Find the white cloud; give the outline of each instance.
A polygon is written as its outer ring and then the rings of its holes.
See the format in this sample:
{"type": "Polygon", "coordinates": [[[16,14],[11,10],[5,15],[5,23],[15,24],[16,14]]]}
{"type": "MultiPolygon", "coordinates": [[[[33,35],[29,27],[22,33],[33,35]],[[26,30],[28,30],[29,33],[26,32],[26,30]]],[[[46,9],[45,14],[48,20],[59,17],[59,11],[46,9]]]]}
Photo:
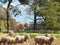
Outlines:
{"type": "MultiPolygon", "coordinates": [[[[27,5],[21,5],[19,6],[18,7],[20,11],[21,9],[22,16],[20,16],[14,17],[12,14],[12,16],[16,21],[17,22],[28,22],[33,21],[28,18],[26,18],[31,16],[27,15],[26,9],[30,7],[27,5]]],[[[11,5],[15,6],[21,3],[16,0],[13,0],[14,3],[11,3],[11,5]]],[[[3,7],[7,8],[7,4],[9,3],[2,4],[3,6],[3,7]]],[[[32,16],[30,17],[32,18],[34,17],[32,16]]]]}

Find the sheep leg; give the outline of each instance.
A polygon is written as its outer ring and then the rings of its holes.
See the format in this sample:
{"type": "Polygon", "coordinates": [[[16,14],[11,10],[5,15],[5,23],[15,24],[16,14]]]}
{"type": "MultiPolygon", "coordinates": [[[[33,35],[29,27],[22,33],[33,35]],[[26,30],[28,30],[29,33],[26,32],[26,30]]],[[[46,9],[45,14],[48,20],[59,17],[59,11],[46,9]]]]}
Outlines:
{"type": "Polygon", "coordinates": [[[47,43],[46,45],[48,45],[47,43]]]}
{"type": "Polygon", "coordinates": [[[26,42],[24,42],[24,45],[30,45],[26,42]]]}
{"type": "Polygon", "coordinates": [[[49,45],[51,45],[50,43],[49,45]]]}
{"type": "Polygon", "coordinates": [[[11,42],[10,45],[13,45],[11,42]]]}
{"type": "Polygon", "coordinates": [[[2,44],[5,45],[5,43],[2,44]]]}
{"type": "Polygon", "coordinates": [[[10,43],[10,45],[13,45],[13,43],[10,43]]]}
{"type": "Polygon", "coordinates": [[[24,42],[24,45],[26,45],[26,42],[24,42]]]}
{"type": "Polygon", "coordinates": [[[13,45],[16,45],[16,43],[13,43],[13,45]]]}
{"type": "Polygon", "coordinates": [[[14,42],[11,42],[11,45],[14,45],[14,42]]]}
{"type": "Polygon", "coordinates": [[[15,43],[14,41],[14,45],[17,45],[16,41],[15,43]]]}
{"type": "Polygon", "coordinates": [[[11,44],[16,45],[14,43],[11,44]]]}
{"type": "Polygon", "coordinates": [[[0,44],[1,45],[1,42],[0,44]]]}
{"type": "Polygon", "coordinates": [[[1,42],[0,44],[1,45],[1,42]]]}
{"type": "Polygon", "coordinates": [[[42,41],[39,45],[43,45],[42,41]]]}
{"type": "Polygon", "coordinates": [[[10,42],[8,42],[8,45],[10,45],[10,42]]]}
{"type": "Polygon", "coordinates": [[[29,45],[28,41],[27,43],[26,41],[27,45],[29,45]]]}
{"type": "Polygon", "coordinates": [[[36,41],[35,44],[36,45],[37,45],[36,41]]]}
{"type": "Polygon", "coordinates": [[[5,44],[6,45],[8,45],[6,41],[5,44]]]}
{"type": "Polygon", "coordinates": [[[14,45],[13,42],[12,45],[14,45]]]}

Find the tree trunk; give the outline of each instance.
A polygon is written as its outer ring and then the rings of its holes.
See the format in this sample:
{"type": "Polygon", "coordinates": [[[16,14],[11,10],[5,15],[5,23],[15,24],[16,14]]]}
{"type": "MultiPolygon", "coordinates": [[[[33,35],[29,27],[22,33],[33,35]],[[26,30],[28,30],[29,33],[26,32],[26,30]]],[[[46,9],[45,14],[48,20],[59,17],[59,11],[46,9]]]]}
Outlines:
{"type": "Polygon", "coordinates": [[[8,2],[7,11],[7,31],[9,31],[9,7],[12,1],[13,0],[9,0],[8,2]]]}
{"type": "Polygon", "coordinates": [[[9,31],[9,16],[8,7],[7,10],[7,31],[9,31]]]}
{"type": "Polygon", "coordinates": [[[32,29],[36,30],[36,15],[34,10],[34,28],[32,29]]]}
{"type": "MultiPolygon", "coordinates": [[[[34,8],[34,25],[33,30],[36,30],[36,8],[34,8]]],[[[34,0],[34,6],[36,6],[36,0],[34,0]]]]}

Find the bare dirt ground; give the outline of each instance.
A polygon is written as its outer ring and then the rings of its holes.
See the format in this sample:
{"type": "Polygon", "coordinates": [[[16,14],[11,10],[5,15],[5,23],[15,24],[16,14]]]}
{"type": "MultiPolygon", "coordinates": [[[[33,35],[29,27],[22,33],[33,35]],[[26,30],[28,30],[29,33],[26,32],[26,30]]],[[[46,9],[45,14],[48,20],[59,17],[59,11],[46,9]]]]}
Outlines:
{"type": "MultiPolygon", "coordinates": [[[[51,44],[54,45],[60,45],[60,39],[58,39],[56,40],[51,44]]],[[[34,40],[33,39],[29,41],[28,39],[28,41],[29,45],[34,45],[34,40]]],[[[18,44],[16,45],[26,45],[22,43],[18,44]]]]}

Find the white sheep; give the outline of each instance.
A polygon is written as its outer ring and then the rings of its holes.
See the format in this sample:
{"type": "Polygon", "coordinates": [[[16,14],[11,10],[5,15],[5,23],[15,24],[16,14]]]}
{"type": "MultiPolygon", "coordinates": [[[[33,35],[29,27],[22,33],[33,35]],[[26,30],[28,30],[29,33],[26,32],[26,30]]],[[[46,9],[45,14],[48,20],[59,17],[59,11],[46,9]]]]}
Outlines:
{"type": "Polygon", "coordinates": [[[5,45],[7,42],[7,37],[9,40],[9,37],[13,37],[14,32],[12,31],[10,31],[10,32],[6,34],[0,35],[0,44],[3,43],[5,45]]]}
{"type": "Polygon", "coordinates": [[[14,31],[17,32],[22,31],[20,30],[24,31],[25,27],[29,27],[30,24],[27,22],[21,22],[23,23],[18,23],[17,26],[16,26],[14,31]]]}
{"type": "Polygon", "coordinates": [[[7,34],[3,35],[5,34],[1,35],[0,36],[0,44],[3,43],[5,45],[6,41],[6,37],[8,36],[4,36],[7,34]]]}
{"type": "Polygon", "coordinates": [[[6,39],[6,43],[9,45],[10,44],[11,45],[15,44],[15,38],[13,37],[7,36],[6,39]]]}
{"type": "Polygon", "coordinates": [[[43,45],[44,44],[48,45],[46,44],[51,45],[54,40],[55,39],[57,39],[55,37],[51,36],[52,37],[40,36],[35,36],[34,41],[35,41],[35,45],[38,44],[43,45]]]}
{"type": "Polygon", "coordinates": [[[29,45],[27,42],[28,39],[31,39],[29,34],[26,33],[26,34],[22,36],[18,35],[15,37],[16,44],[17,43],[25,43],[29,45]]]}

